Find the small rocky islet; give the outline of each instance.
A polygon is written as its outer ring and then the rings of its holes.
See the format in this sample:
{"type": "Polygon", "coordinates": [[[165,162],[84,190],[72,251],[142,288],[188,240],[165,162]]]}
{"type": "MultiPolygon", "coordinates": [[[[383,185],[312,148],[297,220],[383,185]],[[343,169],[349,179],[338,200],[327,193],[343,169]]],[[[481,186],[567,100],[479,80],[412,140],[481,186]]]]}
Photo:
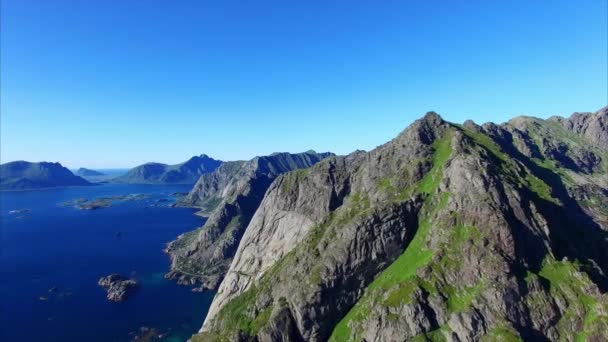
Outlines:
{"type": "Polygon", "coordinates": [[[97,284],[107,290],[107,299],[113,302],[122,302],[125,300],[135,292],[136,292],[139,287],[139,283],[134,279],[129,278],[116,273],[114,273],[107,276],[100,278],[97,284]]]}
{"type": "Polygon", "coordinates": [[[60,204],[61,206],[68,207],[74,207],[81,210],[94,210],[106,208],[111,207],[114,202],[123,201],[133,201],[142,200],[150,197],[150,195],[144,194],[128,194],[126,195],[120,195],[104,197],[100,197],[89,200],[85,198],[79,198],[67,201],[60,204]]]}

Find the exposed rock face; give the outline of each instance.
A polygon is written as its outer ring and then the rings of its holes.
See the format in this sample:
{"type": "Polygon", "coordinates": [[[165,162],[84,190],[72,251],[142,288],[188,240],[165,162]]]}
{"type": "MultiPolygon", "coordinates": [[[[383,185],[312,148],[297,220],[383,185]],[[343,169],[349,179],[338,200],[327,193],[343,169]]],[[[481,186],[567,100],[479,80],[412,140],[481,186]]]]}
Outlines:
{"type": "Polygon", "coordinates": [[[16,161],[0,165],[0,190],[16,190],[37,189],[58,187],[91,185],[92,184],[80,177],[76,176],[68,169],[57,163],[42,162],[38,163],[34,163],[23,161],[16,161]]]}
{"type": "Polygon", "coordinates": [[[246,162],[238,161],[225,163],[212,173],[201,176],[191,192],[179,203],[183,205],[199,207],[205,215],[210,215],[204,226],[192,232],[183,235],[168,245],[167,250],[172,260],[172,270],[167,274],[168,278],[176,279],[183,284],[200,284],[201,289],[216,289],[229,266],[243,234],[253,215],[259,206],[268,188],[275,178],[281,174],[293,170],[308,168],[331,154],[318,152],[311,151],[297,154],[277,153],[269,156],[258,157],[246,162]]]}
{"type": "Polygon", "coordinates": [[[608,136],[605,134],[608,129],[608,105],[594,114],[588,113],[575,113],[568,119],[556,117],[549,119],[555,121],[563,125],[563,127],[572,132],[585,137],[589,141],[605,149],[608,149],[608,136]]]}
{"type": "Polygon", "coordinates": [[[431,112],[390,142],[370,152],[357,152],[345,157],[330,157],[303,172],[291,172],[276,178],[245,231],[230,267],[220,287],[200,333],[192,340],[279,341],[375,341],[436,340],[461,341],[494,340],[607,340],[608,322],[608,252],[608,210],[608,149],[606,145],[605,110],[584,117],[544,120],[521,117],[503,125],[466,123],[461,126],[448,123],[431,112]]]}
{"type": "Polygon", "coordinates": [[[112,182],[119,183],[148,184],[194,184],[202,174],[213,172],[218,167],[223,163],[204,154],[199,156],[195,156],[183,163],[174,165],[170,165],[159,163],[147,163],[136,167],[130,170],[126,174],[112,180],[112,182]]]}
{"type": "Polygon", "coordinates": [[[106,289],[107,295],[108,300],[115,302],[121,302],[128,298],[132,294],[138,289],[138,283],[134,280],[118,274],[110,274],[110,275],[100,278],[97,284],[106,289]]]}
{"type": "Polygon", "coordinates": [[[183,198],[178,201],[178,204],[183,206],[201,208],[201,214],[208,216],[215,210],[223,198],[228,197],[229,185],[235,182],[236,177],[243,167],[246,161],[229,161],[222,164],[213,172],[202,175],[198,180],[191,191],[183,198]]]}

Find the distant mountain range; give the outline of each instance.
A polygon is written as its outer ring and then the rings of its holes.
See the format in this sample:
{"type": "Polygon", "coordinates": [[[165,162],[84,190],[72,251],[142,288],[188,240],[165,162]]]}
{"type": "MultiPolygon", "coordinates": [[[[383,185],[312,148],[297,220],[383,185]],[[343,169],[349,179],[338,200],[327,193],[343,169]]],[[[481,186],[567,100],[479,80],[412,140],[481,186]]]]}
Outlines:
{"type": "Polygon", "coordinates": [[[75,175],[68,169],[64,167],[59,163],[55,163],[45,162],[35,163],[24,161],[15,161],[0,165],[0,190],[20,190],[50,188],[68,186],[75,186],[92,185],[87,180],[75,175]]]}
{"type": "Polygon", "coordinates": [[[103,173],[98,171],[85,168],[80,168],[76,171],[76,175],[83,177],[91,177],[104,176],[107,175],[103,173]]]}
{"type": "Polygon", "coordinates": [[[124,175],[111,180],[111,182],[118,183],[145,184],[194,184],[202,174],[211,173],[222,164],[222,161],[211,158],[204,154],[199,156],[195,156],[183,163],[172,165],[152,162],[141,165],[131,169],[124,175]]]}

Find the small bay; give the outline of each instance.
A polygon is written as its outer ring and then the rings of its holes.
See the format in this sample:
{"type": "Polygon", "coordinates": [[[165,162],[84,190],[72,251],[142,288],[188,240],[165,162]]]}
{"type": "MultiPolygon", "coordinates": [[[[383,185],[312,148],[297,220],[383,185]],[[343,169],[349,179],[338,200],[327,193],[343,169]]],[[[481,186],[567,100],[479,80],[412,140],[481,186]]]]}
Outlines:
{"type": "Polygon", "coordinates": [[[169,207],[176,193],[187,192],[190,187],[183,185],[154,185],[102,184],[102,185],[31,191],[0,192],[0,289],[2,305],[2,317],[0,321],[0,341],[129,341],[142,332],[142,327],[153,328],[168,341],[184,341],[201,327],[214,293],[198,293],[163,278],[169,267],[169,257],[162,251],[166,244],[181,234],[200,226],[205,222],[190,209],[169,207]],[[105,291],[97,285],[98,279],[111,273],[119,273],[136,279],[140,284],[140,289],[123,303],[114,303],[107,300],[105,291]],[[66,203],[80,199],[94,200],[98,198],[115,198],[109,206],[88,211],[66,203]]]}

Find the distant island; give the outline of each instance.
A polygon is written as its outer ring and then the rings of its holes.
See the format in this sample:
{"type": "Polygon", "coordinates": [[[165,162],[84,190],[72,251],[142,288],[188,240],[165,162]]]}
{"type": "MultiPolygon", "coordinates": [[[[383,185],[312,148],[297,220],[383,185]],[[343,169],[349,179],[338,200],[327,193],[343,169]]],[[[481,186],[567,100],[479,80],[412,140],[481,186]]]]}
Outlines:
{"type": "Polygon", "coordinates": [[[91,183],[81,177],[75,175],[68,169],[58,163],[43,162],[35,163],[24,161],[15,161],[0,165],[0,190],[22,190],[51,188],[69,186],[82,186],[91,185],[91,183]]]}
{"type": "Polygon", "coordinates": [[[209,157],[202,153],[200,156],[195,156],[183,163],[173,165],[151,162],[136,167],[130,170],[124,175],[110,181],[116,183],[147,184],[194,184],[199,178],[203,174],[212,172],[220,166],[223,162],[209,157]]]}
{"type": "Polygon", "coordinates": [[[82,177],[93,177],[103,176],[107,175],[103,173],[95,170],[84,168],[82,168],[82,167],[78,169],[75,174],[82,177]]]}

